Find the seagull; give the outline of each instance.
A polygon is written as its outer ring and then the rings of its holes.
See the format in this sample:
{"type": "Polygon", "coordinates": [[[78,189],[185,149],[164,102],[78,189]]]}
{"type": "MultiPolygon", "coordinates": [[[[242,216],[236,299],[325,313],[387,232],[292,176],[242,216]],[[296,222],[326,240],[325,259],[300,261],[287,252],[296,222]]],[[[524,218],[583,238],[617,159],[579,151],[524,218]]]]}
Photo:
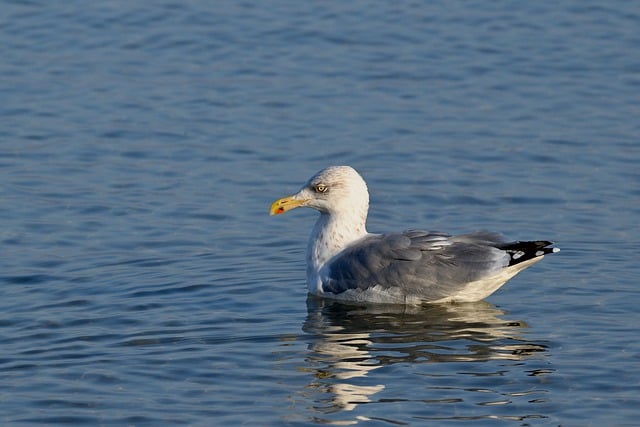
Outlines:
{"type": "Polygon", "coordinates": [[[319,211],[320,215],[312,230],[307,249],[307,285],[310,294],[353,303],[378,303],[407,304],[473,302],[486,298],[519,272],[539,261],[547,254],[560,251],[548,241],[508,241],[498,232],[480,231],[454,236],[438,231],[412,230],[382,234],[369,233],[365,228],[369,205],[369,195],[366,183],[357,171],[349,166],[331,166],[320,171],[310,178],[297,193],[277,200],[270,207],[270,215],[278,215],[299,207],[307,207],[319,211]]]}

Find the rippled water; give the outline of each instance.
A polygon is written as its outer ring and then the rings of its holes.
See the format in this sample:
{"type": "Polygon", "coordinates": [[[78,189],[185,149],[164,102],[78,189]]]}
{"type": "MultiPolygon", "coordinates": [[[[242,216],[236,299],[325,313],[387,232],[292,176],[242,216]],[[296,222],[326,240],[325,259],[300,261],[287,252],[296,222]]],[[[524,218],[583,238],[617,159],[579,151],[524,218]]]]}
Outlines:
{"type": "Polygon", "coordinates": [[[307,2],[157,2],[152,5],[117,1],[103,3],[4,1],[0,12],[0,243],[0,345],[0,424],[5,425],[547,425],[637,425],[639,397],[638,286],[640,83],[640,8],[632,2],[538,4],[307,2]],[[421,307],[353,307],[306,298],[304,248],[316,214],[302,210],[272,219],[266,213],[271,200],[295,190],[310,174],[330,164],[353,164],[367,179],[371,193],[370,231],[423,227],[456,233],[483,228],[501,231],[513,239],[553,239],[562,250],[518,276],[486,301],[472,304],[421,307]]]}

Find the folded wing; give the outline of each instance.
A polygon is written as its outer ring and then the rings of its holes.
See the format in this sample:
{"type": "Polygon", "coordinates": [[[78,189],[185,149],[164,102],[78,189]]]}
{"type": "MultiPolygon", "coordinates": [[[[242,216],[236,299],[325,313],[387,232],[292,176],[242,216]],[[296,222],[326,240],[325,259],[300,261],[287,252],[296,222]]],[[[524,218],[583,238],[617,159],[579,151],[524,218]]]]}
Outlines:
{"type": "Polygon", "coordinates": [[[370,235],[342,251],[328,263],[323,280],[323,291],[338,294],[351,289],[365,290],[378,286],[384,288],[398,287],[405,295],[415,296],[425,301],[437,301],[461,290],[469,283],[498,274],[501,270],[510,266],[553,251],[553,248],[546,248],[551,242],[506,242],[500,234],[489,232],[478,232],[456,236],[434,231],[410,230],[401,233],[370,235]]]}

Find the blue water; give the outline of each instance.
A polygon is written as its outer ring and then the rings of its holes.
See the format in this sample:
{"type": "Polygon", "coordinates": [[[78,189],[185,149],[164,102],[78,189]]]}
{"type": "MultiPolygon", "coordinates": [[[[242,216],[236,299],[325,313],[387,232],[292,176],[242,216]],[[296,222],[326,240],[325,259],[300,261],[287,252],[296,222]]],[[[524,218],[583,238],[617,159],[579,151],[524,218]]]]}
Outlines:
{"type": "Polygon", "coordinates": [[[639,274],[640,162],[640,6],[634,2],[361,2],[112,2],[2,1],[0,14],[0,425],[154,425],[388,425],[636,426],[640,412],[639,274]],[[514,239],[549,239],[562,248],[481,303],[413,308],[387,306],[351,307],[306,298],[304,248],[316,214],[301,209],[280,217],[267,216],[269,203],[297,189],[313,172],[332,164],[351,164],[367,179],[371,194],[370,231],[379,232],[421,227],[455,233],[480,229],[497,230],[514,239]]]}

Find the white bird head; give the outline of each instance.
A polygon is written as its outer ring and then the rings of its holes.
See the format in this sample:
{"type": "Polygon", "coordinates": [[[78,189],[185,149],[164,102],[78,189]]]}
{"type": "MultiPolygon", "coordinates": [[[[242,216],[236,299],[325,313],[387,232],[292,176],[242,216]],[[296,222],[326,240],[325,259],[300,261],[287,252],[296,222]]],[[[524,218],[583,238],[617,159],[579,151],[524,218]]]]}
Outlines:
{"type": "Polygon", "coordinates": [[[298,207],[307,207],[315,209],[324,214],[339,216],[346,215],[350,216],[355,215],[366,218],[369,205],[369,196],[366,183],[356,170],[349,166],[331,166],[320,171],[310,178],[304,186],[295,194],[276,200],[271,206],[270,211],[271,215],[281,214],[298,207]]]}

